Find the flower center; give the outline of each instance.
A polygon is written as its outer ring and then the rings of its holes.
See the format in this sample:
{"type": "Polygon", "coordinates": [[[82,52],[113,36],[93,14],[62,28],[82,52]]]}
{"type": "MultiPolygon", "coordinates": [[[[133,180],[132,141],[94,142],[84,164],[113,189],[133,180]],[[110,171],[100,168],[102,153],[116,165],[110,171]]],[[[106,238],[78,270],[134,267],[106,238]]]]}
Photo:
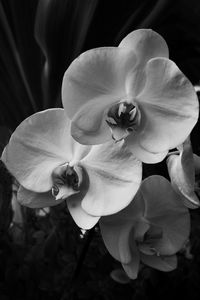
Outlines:
{"type": "Polygon", "coordinates": [[[143,253],[147,255],[153,255],[160,256],[160,254],[158,250],[156,249],[156,245],[162,237],[163,236],[163,232],[161,228],[153,225],[150,225],[150,227],[146,232],[143,237],[143,241],[137,241],[139,250],[143,253]]]}
{"type": "Polygon", "coordinates": [[[73,193],[69,191],[78,191],[79,187],[79,177],[77,173],[74,168],[75,167],[70,166],[68,162],[66,164],[59,166],[55,168],[52,174],[53,185],[52,190],[52,195],[57,199],[55,200],[62,199],[63,199],[72,194],[73,193]]]}
{"type": "Polygon", "coordinates": [[[119,102],[121,103],[114,104],[109,110],[107,114],[107,117],[106,121],[110,128],[112,133],[112,137],[115,141],[119,141],[123,139],[127,136],[135,129],[139,122],[139,111],[136,106],[135,106],[131,103],[123,102],[119,102]]]}

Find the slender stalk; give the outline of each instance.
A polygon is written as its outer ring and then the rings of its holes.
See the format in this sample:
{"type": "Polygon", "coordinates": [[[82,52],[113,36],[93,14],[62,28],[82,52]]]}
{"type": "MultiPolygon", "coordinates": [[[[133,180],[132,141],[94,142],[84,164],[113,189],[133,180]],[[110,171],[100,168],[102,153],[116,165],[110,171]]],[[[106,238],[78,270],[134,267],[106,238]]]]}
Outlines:
{"type": "Polygon", "coordinates": [[[95,227],[94,227],[90,230],[89,230],[86,240],[79,258],[77,264],[74,274],[72,278],[72,284],[76,281],[79,275],[82,268],[83,263],[87,254],[90,244],[94,236],[95,232],[95,227]]]}
{"type": "MultiPolygon", "coordinates": [[[[70,290],[71,294],[73,294],[76,286],[77,284],[78,278],[79,276],[84,262],[91,242],[94,236],[95,232],[95,227],[91,228],[93,229],[90,229],[87,235],[85,243],[83,246],[80,256],[79,256],[75,271],[71,280],[71,286],[70,290]]],[[[69,295],[68,290],[68,289],[64,291],[63,295],[62,295],[60,300],[67,300],[69,295]]]]}

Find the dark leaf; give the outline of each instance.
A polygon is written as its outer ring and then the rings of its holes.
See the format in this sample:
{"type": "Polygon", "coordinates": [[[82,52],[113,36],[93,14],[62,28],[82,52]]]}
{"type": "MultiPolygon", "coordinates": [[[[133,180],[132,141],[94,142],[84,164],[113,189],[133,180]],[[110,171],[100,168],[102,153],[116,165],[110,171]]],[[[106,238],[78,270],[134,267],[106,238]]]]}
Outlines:
{"type": "Polygon", "coordinates": [[[60,91],[63,74],[72,60],[79,55],[82,49],[88,29],[96,7],[98,0],[59,0],[61,1],[53,0],[40,0],[38,5],[35,26],[35,36],[43,52],[45,58],[42,78],[44,101],[45,107],[48,105],[55,106],[55,102],[60,96],[60,91]]]}

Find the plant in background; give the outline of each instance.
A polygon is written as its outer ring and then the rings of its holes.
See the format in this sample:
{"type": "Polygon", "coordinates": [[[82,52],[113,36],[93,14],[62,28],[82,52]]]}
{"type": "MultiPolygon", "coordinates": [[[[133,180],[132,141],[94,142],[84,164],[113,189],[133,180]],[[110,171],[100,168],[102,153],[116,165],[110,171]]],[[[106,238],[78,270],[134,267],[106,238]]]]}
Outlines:
{"type": "Polygon", "coordinates": [[[1,46],[0,50],[1,82],[0,88],[1,104],[0,124],[14,130],[25,118],[38,111],[60,105],[60,89],[64,72],[74,58],[81,53],[84,44],[95,12],[97,7],[98,0],[91,1],[87,0],[82,1],[78,0],[62,0],[58,1],[52,0],[48,1],[44,0],[22,0],[21,2],[0,0],[0,36],[1,46]]]}

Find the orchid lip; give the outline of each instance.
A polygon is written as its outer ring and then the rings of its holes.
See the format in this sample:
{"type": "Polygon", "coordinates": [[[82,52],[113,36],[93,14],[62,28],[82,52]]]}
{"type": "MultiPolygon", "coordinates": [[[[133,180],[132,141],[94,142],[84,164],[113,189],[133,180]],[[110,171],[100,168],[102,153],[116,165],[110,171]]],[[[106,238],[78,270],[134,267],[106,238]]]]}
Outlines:
{"type": "Polygon", "coordinates": [[[125,138],[132,132],[137,129],[138,124],[139,126],[140,118],[140,114],[138,109],[133,103],[129,103],[126,101],[122,101],[124,102],[119,102],[110,107],[109,112],[108,110],[106,121],[109,126],[110,127],[113,140],[116,142],[120,141],[125,138]]]}
{"type": "Polygon", "coordinates": [[[59,195],[61,192],[61,198],[64,198],[64,194],[63,191],[68,188],[74,190],[75,192],[79,190],[79,177],[73,166],[70,166],[69,162],[59,166],[55,168],[52,174],[52,178],[53,184],[51,191],[56,200],[60,199],[59,195]]]}
{"type": "Polygon", "coordinates": [[[160,252],[156,249],[155,244],[157,242],[163,237],[163,231],[160,227],[150,224],[149,223],[150,227],[145,233],[142,239],[137,239],[137,241],[138,247],[142,253],[149,255],[153,255],[160,256],[160,252]]]}
{"type": "Polygon", "coordinates": [[[52,189],[51,192],[52,190],[52,194],[55,198],[58,194],[59,192],[59,189],[57,185],[53,185],[52,189]]]}

